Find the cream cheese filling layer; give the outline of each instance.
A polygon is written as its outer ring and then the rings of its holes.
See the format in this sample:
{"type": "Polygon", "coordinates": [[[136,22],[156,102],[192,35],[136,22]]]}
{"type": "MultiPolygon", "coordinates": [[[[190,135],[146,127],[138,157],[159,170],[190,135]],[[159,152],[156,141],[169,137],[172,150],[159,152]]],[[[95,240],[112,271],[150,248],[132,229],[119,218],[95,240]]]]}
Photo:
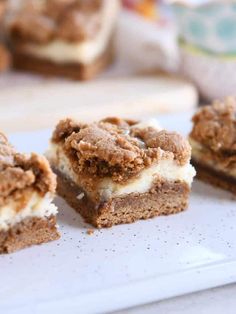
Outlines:
{"type": "Polygon", "coordinates": [[[195,160],[201,162],[206,165],[214,169],[222,172],[233,177],[236,177],[236,167],[230,167],[230,169],[224,167],[222,164],[218,163],[213,159],[206,158],[206,148],[198,142],[194,140],[191,138],[189,138],[189,142],[192,148],[192,155],[195,160]]]}
{"type": "Polygon", "coordinates": [[[16,209],[18,204],[14,201],[11,201],[7,204],[1,207],[0,208],[0,231],[2,230],[6,231],[7,230],[16,224],[22,221],[27,218],[37,217],[42,218],[50,217],[52,215],[56,215],[58,211],[56,206],[52,203],[53,199],[53,195],[51,193],[47,193],[44,197],[40,196],[37,192],[33,192],[26,206],[22,210],[18,211],[16,209]]]}
{"type": "Polygon", "coordinates": [[[73,62],[77,63],[90,64],[100,56],[107,48],[109,42],[113,32],[116,21],[116,17],[119,11],[120,5],[119,0],[105,0],[104,2],[102,15],[101,20],[101,27],[98,33],[95,38],[91,39],[81,42],[75,43],[71,43],[58,39],[44,45],[32,44],[25,44],[20,47],[25,52],[29,54],[42,59],[46,59],[52,61],[56,63],[68,63],[73,62]]]}
{"type": "MultiPolygon", "coordinates": [[[[110,178],[106,178],[102,179],[96,188],[97,190],[96,192],[100,195],[100,199],[107,200],[112,197],[116,197],[132,193],[143,193],[148,192],[151,188],[154,180],[158,178],[170,181],[180,181],[184,182],[190,186],[196,173],[192,165],[189,163],[183,166],[178,165],[173,159],[164,159],[155,164],[154,164],[148,168],[143,170],[138,178],[133,180],[129,183],[124,185],[113,182],[110,178]]],[[[71,180],[80,186],[78,175],[73,170],[69,160],[63,151],[61,145],[51,144],[50,148],[47,154],[47,156],[53,165],[61,172],[71,180]]]]}

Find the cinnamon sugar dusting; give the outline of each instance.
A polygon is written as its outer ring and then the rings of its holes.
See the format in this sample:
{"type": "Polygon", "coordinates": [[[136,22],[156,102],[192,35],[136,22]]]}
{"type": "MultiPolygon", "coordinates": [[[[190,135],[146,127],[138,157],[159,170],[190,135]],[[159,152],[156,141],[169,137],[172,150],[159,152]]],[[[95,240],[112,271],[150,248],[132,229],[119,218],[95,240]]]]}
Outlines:
{"type": "Polygon", "coordinates": [[[9,143],[7,139],[3,133],[0,133],[0,206],[8,202],[9,198],[14,199],[24,199],[24,194],[28,193],[29,189],[32,189],[43,195],[44,195],[48,192],[54,193],[56,188],[56,182],[55,175],[53,174],[47,161],[44,157],[33,154],[29,156],[17,153],[13,147],[9,143]]]}
{"type": "Polygon", "coordinates": [[[194,115],[193,120],[194,125],[190,137],[200,143],[214,152],[218,154],[224,154],[231,155],[236,153],[236,99],[232,97],[228,97],[222,102],[216,101],[210,106],[203,107],[199,112],[194,115]]]}
{"type": "Polygon", "coordinates": [[[178,164],[183,165],[189,161],[191,153],[189,143],[176,133],[170,133],[166,131],[159,131],[151,127],[139,129],[137,122],[115,118],[107,118],[96,123],[88,124],[80,124],[70,119],[63,120],[59,123],[54,132],[52,142],[61,144],[65,153],[70,160],[72,166],[75,172],[96,178],[110,177],[115,182],[123,183],[132,178],[140,174],[142,170],[150,166],[153,162],[157,162],[162,159],[174,158],[178,164]]]}

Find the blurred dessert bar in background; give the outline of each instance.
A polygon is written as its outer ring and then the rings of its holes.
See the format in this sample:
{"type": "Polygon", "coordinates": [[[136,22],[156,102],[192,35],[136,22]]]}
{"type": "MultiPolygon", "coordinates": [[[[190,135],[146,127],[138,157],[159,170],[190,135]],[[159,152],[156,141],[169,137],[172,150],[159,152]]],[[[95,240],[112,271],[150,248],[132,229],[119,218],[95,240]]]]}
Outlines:
{"type": "Polygon", "coordinates": [[[5,13],[6,8],[7,4],[7,1],[5,0],[0,0],[0,22],[2,20],[5,13]]]}
{"type": "Polygon", "coordinates": [[[197,177],[202,180],[230,191],[236,194],[236,99],[229,97],[223,102],[215,101],[213,105],[204,107],[195,114],[193,118],[193,128],[190,134],[190,141],[192,148],[192,161],[197,170],[197,177]]]}
{"type": "Polygon", "coordinates": [[[0,253],[9,253],[35,244],[39,244],[60,238],[56,225],[56,221],[57,207],[52,202],[55,193],[56,185],[56,177],[52,172],[48,163],[44,157],[34,154],[28,156],[18,153],[9,143],[4,134],[0,133],[0,253]]]}
{"type": "Polygon", "coordinates": [[[130,223],[140,219],[146,219],[161,215],[165,215],[177,213],[186,209],[192,181],[196,171],[190,164],[191,149],[189,143],[179,134],[162,130],[155,120],[140,123],[116,118],[108,118],[95,123],[85,124],[69,119],[62,120],[55,129],[47,156],[55,172],[58,176],[58,193],[74,208],[81,214],[86,221],[99,228],[125,223],[130,223]]]}
{"type": "Polygon", "coordinates": [[[10,55],[4,44],[2,43],[3,39],[3,22],[7,6],[7,1],[5,0],[0,0],[0,72],[4,71],[8,69],[10,64],[10,55]]]}
{"type": "Polygon", "coordinates": [[[11,59],[10,54],[6,47],[2,44],[0,42],[0,72],[6,71],[9,67],[11,62],[11,59]]]}
{"type": "Polygon", "coordinates": [[[117,17],[120,9],[120,0],[48,0],[46,1],[23,1],[21,5],[17,5],[14,11],[10,13],[7,23],[7,28],[8,38],[12,48],[15,69],[30,71],[51,76],[63,76],[71,78],[84,80],[92,78],[101,71],[112,61],[113,55],[113,37],[115,29],[117,17]]]}

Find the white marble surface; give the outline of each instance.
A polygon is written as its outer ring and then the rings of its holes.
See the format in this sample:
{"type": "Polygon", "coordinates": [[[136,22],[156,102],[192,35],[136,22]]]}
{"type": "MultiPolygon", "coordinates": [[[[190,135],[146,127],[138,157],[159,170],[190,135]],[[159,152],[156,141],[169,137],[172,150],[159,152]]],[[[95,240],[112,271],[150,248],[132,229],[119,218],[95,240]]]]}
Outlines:
{"type": "Polygon", "coordinates": [[[146,305],[134,308],[116,312],[113,314],[180,314],[223,314],[221,313],[230,314],[236,314],[236,284],[232,285],[225,286],[218,288],[212,289],[192,294],[174,298],[156,303],[146,305]]]}

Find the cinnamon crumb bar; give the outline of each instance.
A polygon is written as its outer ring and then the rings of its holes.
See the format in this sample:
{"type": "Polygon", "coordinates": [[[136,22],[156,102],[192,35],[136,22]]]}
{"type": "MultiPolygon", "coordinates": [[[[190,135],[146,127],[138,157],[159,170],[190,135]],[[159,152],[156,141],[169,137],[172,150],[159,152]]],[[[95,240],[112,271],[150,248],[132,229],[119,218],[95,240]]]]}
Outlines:
{"type": "Polygon", "coordinates": [[[50,76],[63,76],[68,78],[85,80],[93,77],[101,71],[111,62],[113,55],[113,36],[120,5],[120,0],[62,0],[32,1],[24,0],[22,5],[18,11],[11,15],[7,24],[8,34],[9,40],[13,49],[14,60],[13,61],[16,69],[34,72],[50,76]]]}
{"type": "Polygon", "coordinates": [[[35,244],[39,244],[60,238],[56,225],[56,220],[57,208],[52,202],[55,193],[56,185],[56,177],[52,172],[48,163],[44,157],[34,154],[29,156],[18,153],[15,150],[9,143],[4,134],[0,133],[0,253],[9,253],[35,244]]]}
{"type": "Polygon", "coordinates": [[[201,108],[193,117],[193,128],[190,134],[189,138],[192,148],[192,161],[197,170],[197,178],[198,178],[206,182],[230,191],[236,194],[236,99],[232,97],[228,97],[223,101],[216,101],[211,105],[201,108]]]}
{"type": "Polygon", "coordinates": [[[191,149],[188,143],[183,137],[176,133],[163,130],[158,126],[155,120],[147,123],[124,120],[117,118],[109,118],[87,125],[71,119],[66,119],[59,122],[53,134],[49,150],[47,155],[54,171],[58,176],[58,193],[91,224],[99,228],[125,223],[130,223],[140,219],[146,219],[160,215],[166,215],[181,212],[187,207],[189,194],[192,180],[195,174],[195,170],[190,164],[191,149]]]}

